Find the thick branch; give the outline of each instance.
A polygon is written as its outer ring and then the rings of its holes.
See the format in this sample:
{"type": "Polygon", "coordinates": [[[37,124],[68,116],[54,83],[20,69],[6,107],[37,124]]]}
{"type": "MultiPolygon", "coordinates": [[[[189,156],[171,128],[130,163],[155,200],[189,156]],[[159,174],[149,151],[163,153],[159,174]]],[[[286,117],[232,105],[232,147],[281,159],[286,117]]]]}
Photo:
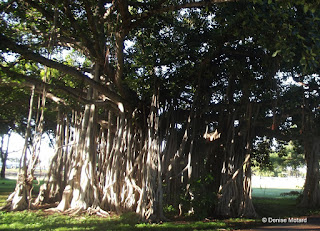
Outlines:
{"type": "MultiPolygon", "coordinates": [[[[1,69],[1,71],[5,72],[12,80],[18,80],[21,82],[16,82],[4,83],[1,78],[0,80],[0,84],[5,85],[7,84],[12,85],[16,85],[14,86],[20,85],[24,86],[31,87],[35,86],[37,91],[42,91],[45,86],[48,89],[53,89],[61,91],[74,98],[83,102],[84,102],[84,98],[86,95],[76,89],[70,88],[72,87],[62,86],[57,86],[50,84],[44,82],[34,77],[18,73],[0,65],[1,69]]],[[[48,93],[50,98],[54,101],[57,102],[65,103],[64,99],[58,98],[60,97],[55,96],[51,93],[48,93]]]]}
{"type": "Polygon", "coordinates": [[[5,50],[8,48],[14,52],[21,54],[24,58],[35,61],[47,66],[58,70],[66,74],[68,74],[78,79],[87,83],[100,92],[104,94],[112,101],[116,104],[124,101],[121,96],[109,90],[104,86],[95,81],[73,67],[68,66],[58,62],[51,60],[29,50],[27,46],[22,45],[18,45],[13,41],[5,36],[1,34],[0,37],[0,49],[5,50]]]}
{"type": "MultiPolygon", "coordinates": [[[[6,73],[11,79],[15,80],[19,80],[22,82],[18,83],[11,82],[9,83],[4,83],[0,78],[0,84],[5,85],[12,85],[16,86],[18,85],[22,86],[31,87],[35,86],[35,90],[39,92],[43,92],[42,91],[45,86],[47,89],[52,89],[57,91],[61,91],[71,97],[85,104],[91,103],[102,106],[110,105],[112,109],[117,109],[117,106],[114,105],[114,103],[109,101],[104,98],[106,97],[102,97],[102,99],[94,100],[87,100],[86,98],[87,94],[76,89],[66,86],[60,84],[58,85],[50,84],[46,83],[35,77],[31,76],[29,76],[18,73],[0,65],[2,71],[6,73]]],[[[56,96],[52,93],[47,93],[47,97],[56,102],[60,102],[61,103],[66,104],[64,99],[62,99],[56,96]]]]}

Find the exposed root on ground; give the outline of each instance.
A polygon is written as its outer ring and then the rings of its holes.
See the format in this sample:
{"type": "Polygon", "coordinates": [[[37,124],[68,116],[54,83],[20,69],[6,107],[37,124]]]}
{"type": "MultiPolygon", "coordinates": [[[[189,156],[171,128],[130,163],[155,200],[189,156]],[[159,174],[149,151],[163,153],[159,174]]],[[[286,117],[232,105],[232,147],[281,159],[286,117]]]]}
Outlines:
{"type": "Polygon", "coordinates": [[[95,208],[93,208],[89,207],[87,211],[89,215],[95,215],[103,217],[108,217],[111,215],[106,211],[104,210],[99,207],[95,208]]]}
{"type": "Polygon", "coordinates": [[[32,208],[36,210],[39,209],[43,209],[47,210],[57,207],[58,203],[59,202],[54,202],[56,203],[52,203],[36,204],[32,204],[32,208]]]}
{"type": "Polygon", "coordinates": [[[85,214],[92,215],[96,215],[100,217],[110,217],[110,213],[100,208],[101,207],[93,208],[91,207],[87,209],[79,208],[71,208],[64,211],[62,211],[55,207],[56,208],[49,208],[45,210],[45,212],[50,213],[58,213],[67,215],[71,216],[75,216],[85,214]]]}

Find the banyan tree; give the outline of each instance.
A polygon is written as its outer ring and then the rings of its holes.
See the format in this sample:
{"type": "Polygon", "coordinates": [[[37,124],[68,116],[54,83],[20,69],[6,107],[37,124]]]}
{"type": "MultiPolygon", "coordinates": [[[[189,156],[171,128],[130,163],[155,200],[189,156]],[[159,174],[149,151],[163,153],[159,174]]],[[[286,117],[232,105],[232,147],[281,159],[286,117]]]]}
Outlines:
{"type": "MultiPolygon", "coordinates": [[[[278,69],[279,60],[274,51],[264,47],[268,33],[261,39],[255,39],[253,31],[234,27],[233,15],[228,15],[230,22],[223,19],[225,13],[222,9],[231,1],[220,0],[206,1],[85,1],[51,0],[45,1],[17,1],[1,2],[0,48],[2,52],[1,61],[2,84],[29,89],[31,93],[25,148],[16,188],[9,198],[5,209],[20,210],[47,203],[58,203],[53,210],[74,213],[84,211],[105,215],[109,211],[122,212],[133,211],[145,219],[164,219],[163,205],[172,205],[182,213],[195,212],[200,192],[210,192],[208,213],[223,216],[256,216],[251,199],[251,168],[250,163],[256,123],[261,116],[262,92],[273,92],[273,76],[278,69]],[[56,114],[55,143],[55,153],[50,164],[47,179],[35,200],[31,196],[34,171],[40,154],[39,141],[47,122],[46,115],[48,109],[56,114]],[[31,156],[27,156],[27,147],[31,142],[33,151],[31,156]],[[198,182],[205,184],[210,188],[193,187],[198,182]],[[189,204],[181,201],[182,196],[189,204]]],[[[254,8],[252,4],[239,3],[238,7],[249,15],[254,8]]],[[[246,23],[253,21],[244,14],[236,17],[246,23]]]]}

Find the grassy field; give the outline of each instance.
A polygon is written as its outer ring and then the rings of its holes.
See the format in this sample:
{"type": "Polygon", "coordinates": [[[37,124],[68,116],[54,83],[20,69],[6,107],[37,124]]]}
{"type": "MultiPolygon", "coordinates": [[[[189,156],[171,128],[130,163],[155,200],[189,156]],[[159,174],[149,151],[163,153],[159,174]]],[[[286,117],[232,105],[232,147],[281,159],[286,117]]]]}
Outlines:
{"type": "Polygon", "coordinates": [[[261,188],[254,188],[252,193],[253,197],[253,201],[256,211],[260,217],[278,217],[282,218],[289,217],[295,217],[306,216],[316,214],[320,214],[320,210],[313,210],[305,208],[301,208],[297,206],[299,202],[299,196],[291,195],[281,196],[281,193],[287,193],[293,191],[297,191],[301,193],[303,191],[300,189],[279,189],[273,188],[269,189],[261,188]]]}
{"type": "MultiPolygon", "coordinates": [[[[165,222],[161,224],[155,224],[141,223],[135,214],[132,213],[124,214],[120,216],[114,215],[107,218],[103,218],[95,216],[81,215],[83,216],[69,216],[56,213],[50,214],[41,210],[35,211],[11,212],[0,212],[0,230],[231,230],[256,226],[260,224],[260,219],[239,219],[217,220],[195,221],[179,221],[165,222]]],[[[267,189],[255,188],[253,191],[253,200],[256,210],[261,217],[294,217],[316,213],[320,211],[311,211],[296,208],[296,196],[280,196],[281,193],[290,191],[294,189],[267,189]]],[[[9,194],[15,187],[15,180],[9,180],[0,180],[0,203],[2,206],[9,194]]],[[[34,189],[37,191],[38,187],[34,189]]]]}

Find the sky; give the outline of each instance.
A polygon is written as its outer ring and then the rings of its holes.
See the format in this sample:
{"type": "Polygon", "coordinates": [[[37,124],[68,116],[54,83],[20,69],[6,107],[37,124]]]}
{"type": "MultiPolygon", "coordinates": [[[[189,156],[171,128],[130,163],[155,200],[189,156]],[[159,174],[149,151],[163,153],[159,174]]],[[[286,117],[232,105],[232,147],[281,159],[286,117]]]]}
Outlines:
{"type": "MultiPolygon", "coordinates": [[[[8,156],[9,159],[13,158],[17,158],[20,160],[21,157],[24,144],[24,138],[17,133],[12,133],[10,139],[9,143],[8,156]]],[[[50,160],[52,157],[54,153],[54,149],[53,148],[49,146],[50,141],[47,135],[43,135],[43,138],[41,143],[40,154],[40,166],[41,168],[49,166],[50,160]]],[[[7,138],[4,143],[5,148],[6,148],[7,138]]]]}

